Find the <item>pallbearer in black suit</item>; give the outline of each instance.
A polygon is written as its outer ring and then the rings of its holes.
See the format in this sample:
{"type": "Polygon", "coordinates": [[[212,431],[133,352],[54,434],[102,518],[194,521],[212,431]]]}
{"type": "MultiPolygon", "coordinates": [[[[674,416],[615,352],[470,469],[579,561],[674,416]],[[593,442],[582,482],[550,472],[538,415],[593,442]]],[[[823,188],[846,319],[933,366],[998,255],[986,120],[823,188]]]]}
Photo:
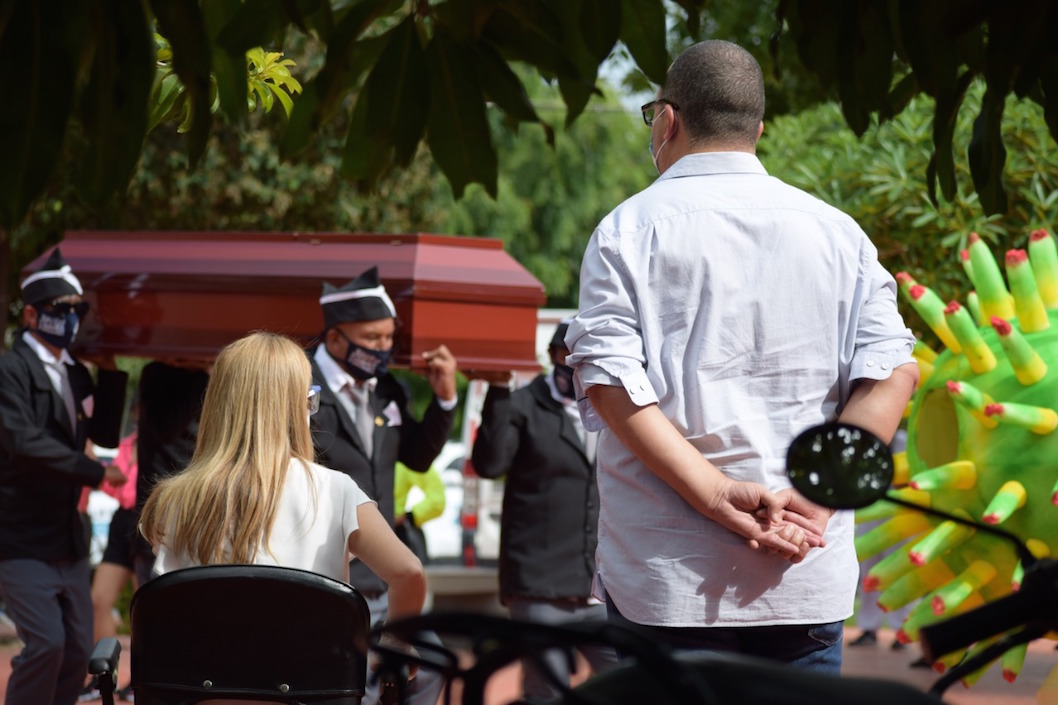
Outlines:
{"type": "Polygon", "coordinates": [[[85,680],[93,633],[88,538],[76,506],[84,486],[97,487],[104,481],[117,486],[126,480],[118,468],[103,465],[83,453],[88,439],[107,447],[116,447],[120,437],[126,374],[100,368],[96,384],[85,367],[67,352],[87,311],[81,285],[57,248],[39,271],[22,281],[23,326],[16,334],[12,348],[0,358],[0,592],[25,648],[12,661],[13,668],[6,692],[6,705],[74,704],[85,680]]]}
{"type": "MultiPolygon", "coordinates": [[[[426,472],[447,441],[454,419],[457,400],[455,372],[457,360],[444,345],[422,354],[428,365],[427,377],[435,394],[420,421],[411,414],[407,390],[386,370],[393,348],[397,322],[394,304],[379,281],[377,268],[372,268],[339,288],[325,283],[320,301],[325,327],[322,344],[310,352],[314,383],[321,387],[321,406],[311,420],[314,447],[320,464],[347,473],[373,499],[392,526],[394,519],[394,485],[395,463],[399,460],[414,471],[426,472]]],[[[386,584],[356,560],[350,567],[350,582],[363,593],[368,602],[374,623],[384,622],[388,608],[386,584]]],[[[443,683],[434,674],[422,670],[412,683],[419,693],[410,702],[435,703],[443,683]]],[[[374,692],[370,690],[364,704],[373,702],[374,692]]]]}

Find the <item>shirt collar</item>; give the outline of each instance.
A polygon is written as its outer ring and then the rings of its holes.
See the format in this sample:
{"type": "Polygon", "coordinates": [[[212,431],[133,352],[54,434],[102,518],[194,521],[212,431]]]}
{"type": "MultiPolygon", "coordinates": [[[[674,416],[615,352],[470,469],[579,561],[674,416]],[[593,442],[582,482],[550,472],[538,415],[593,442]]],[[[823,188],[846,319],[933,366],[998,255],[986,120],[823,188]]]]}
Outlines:
{"type": "Polygon", "coordinates": [[[744,152],[732,151],[734,152],[700,152],[688,154],[682,157],[661,175],[656,181],[679,177],[718,174],[734,174],[739,173],[767,175],[766,169],[755,154],[744,152]]]}
{"type": "Polygon", "coordinates": [[[55,366],[62,364],[67,365],[74,365],[74,361],[66,349],[61,349],[59,357],[55,357],[48,348],[43,345],[29,330],[23,332],[22,339],[33,351],[44,364],[55,366]]]}
{"type": "MultiPolygon", "coordinates": [[[[326,384],[333,392],[337,393],[348,384],[358,385],[358,381],[345,371],[331,355],[327,352],[325,344],[321,343],[317,348],[314,355],[314,359],[326,384]]],[[[377,378],[373,377],[363,382],[373,392],[377,384],[377,378]]]]}

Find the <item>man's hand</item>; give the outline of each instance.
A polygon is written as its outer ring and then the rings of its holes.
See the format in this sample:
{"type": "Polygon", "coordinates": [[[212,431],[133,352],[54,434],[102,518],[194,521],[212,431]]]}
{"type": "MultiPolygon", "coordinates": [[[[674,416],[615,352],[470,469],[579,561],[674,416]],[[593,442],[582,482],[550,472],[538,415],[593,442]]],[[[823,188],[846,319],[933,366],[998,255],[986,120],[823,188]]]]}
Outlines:
{"type": "Polygon", "coordinates": [[[120,487],[127,483],[127,478],[120,469],[113,465],[104,466],[105,472],[103,482],[107,483],[114,487],[120,487]]]}
{"type": "Polygon", "coordinates": [[[807,532],[810,541],[818,541],[813,546],[825,546],[823,538],[829,519],[834,515],[834,510],[820,506],[810,501],[792,488],[779,491],[776,495],[786,502],[783,518],[785,522],[799,526],[807,532]]]}
{"type": "Polygon", "coordinates": [[[437,398],[446,401],[455,399],[457,394],[455,373],[457,366],[456,359],[443,343],[439,348],[421,353],[422,357],[427,363],[428,368],[426,376],[437,398]]]}
{"type": "Polygon", "coordinates": [[[758,483],[740,482],[728,479],[716,488],[707,517],[747,539],[750,548],[781,554],[793,562],[800,562],[812,546],[808,532],[799,525],[784,520],[785,510],[791,499],[788,495],[775,495],[758,483]]]}

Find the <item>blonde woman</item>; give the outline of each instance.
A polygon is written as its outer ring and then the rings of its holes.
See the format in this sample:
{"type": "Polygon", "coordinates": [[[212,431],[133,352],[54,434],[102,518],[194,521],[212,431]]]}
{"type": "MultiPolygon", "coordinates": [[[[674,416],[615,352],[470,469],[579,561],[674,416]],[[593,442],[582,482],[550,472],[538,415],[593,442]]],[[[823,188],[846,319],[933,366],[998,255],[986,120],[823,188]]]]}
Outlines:
{"type": "Polygon", "coordinates": [[[422,564],[395,535],[373,501],[346,474],[314,464],[308,418],[318,406],[318,388],[311,389],[310,365],[304,351],[288,337],[257,331],[229,345],[217,357],[205,395],[195,452],[186,470],[161,482],[152,492],[141,514],[141,531],[157,552],[156,570],[161,573],[189,566],[220,563],[267,564],[305,569],[348,582],[351,553],[389,584],[391,617],[419,614],[425,598],[426,582],[422,564]]]}

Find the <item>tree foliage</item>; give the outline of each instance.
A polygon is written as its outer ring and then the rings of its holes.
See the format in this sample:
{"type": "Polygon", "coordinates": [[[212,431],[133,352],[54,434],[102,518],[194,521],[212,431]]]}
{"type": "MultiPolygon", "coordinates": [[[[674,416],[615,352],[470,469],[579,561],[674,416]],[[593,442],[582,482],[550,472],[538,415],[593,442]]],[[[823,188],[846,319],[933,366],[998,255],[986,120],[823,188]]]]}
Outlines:
{"type": "MultiPolygon", "coordinates": [[[[997,255],[1009,248],[1024,248],[1033,229],[1054,229],[1058,223],[1058,151],[1042,109],[1035,102],[1008,97],[1004,112],[1008,115],[1001,137],[1009,157],[1005,171],[1006,186],[1014,196],[1003,213],[984,214],[967,164],[955,163],[953,198],[938,205],[931,201],[924,176],[933,152],[931,121],[936,106],[928,96],[917,96],[899,116],[886,121],[872,120],[860,138],[846,126],[838,104],[825,104],[799,114],[768,121],[758,151],[769,172],[812,193],[854,217],[878,248],[882,263],[892,272],[903,270],[938,292],[944,300],[964,299],[969,286],[958,255],[974,231],[990,242],[997,255]]],[[[973,138],[971,124],[988,90],[981,80],[967,88],[966,109],[959,114],[954,131],[953,149],[965,150],[973,138]]],[[[918,317],[906,309],[907,321],[918,317]]]]}
{"type": "Polygon", "coordinates": [[[872,114],[884,120],[900,114],[914,95],[923,94],[933,98],[932,153],[926,167],[929,198],[936,202],[936,186],[947,201],[957,197],[958,188],[954,144],[968,90],[975,80],[984,81],[984,94],[973,108],[975,116],[965,151],[972,183],[985,214],[1003,214],[1008,208],[1004,169],[1008,156],[1002,137],[1008,95],[1040,104],[1051,136],[1058,136],[1058,48],[1053,39],[1058,29],[1058,4],[1045,0],[1002,2],[982,0],[781,0],[777,16],[796,43],[801,62],[819,77],[824,87],[836,89],[845,120],[857,135],[863,135],[872,124],[872,114]]]}

